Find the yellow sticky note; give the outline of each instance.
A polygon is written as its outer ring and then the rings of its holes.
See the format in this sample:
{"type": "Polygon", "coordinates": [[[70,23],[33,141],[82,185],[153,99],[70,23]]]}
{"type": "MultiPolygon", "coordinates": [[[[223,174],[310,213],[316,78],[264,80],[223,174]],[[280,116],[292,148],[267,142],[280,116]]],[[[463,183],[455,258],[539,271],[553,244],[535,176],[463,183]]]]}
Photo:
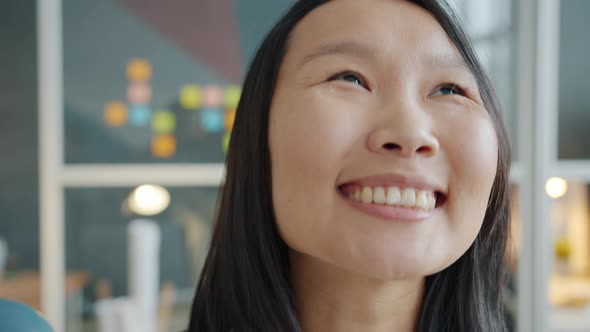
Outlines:
{"type": "Polygon", "coordinates": [[[124,103],[116,101],[106,103],[104,110],[104,120],[106,125],[110,127],[116,127],[123,126],[127,123],[128,119],[128,112],[127,107],[124,103]]]}
{"type": "Polygon", "coordinates": [[[127,65],[127,78],[131,81],[147,81],[151,79],[152,72],[152,68],[150,63],[146,59],[136,58],[130,60],[127,65]]]}
{"type": "Polygon", "coordinates": [[[195,85],[186,85],[182,87],[180,94],[180,104],[182,108],[187,109],[194,110],[201,107],[203,100],[203,94],[202,90],[199,86],[195,85]]]}
{"type": "Polygon", "coordinates": [[[226,153],[227,153],[231,136],[231,134],[230,132],[226,132],[223,136],[222,141],[222,148],[225,154],[226,153]]]}
{"type": "Polygon", "coordinates": [[[225,89],[224,96],[224,107],[227,108],[237,108],[241,95],[242,91],[240,87],[238,86],[230,86],[225,89]]]}
{"type": "Polygon", "coordinates": [[[154,133],[159,134],[170,134],[174,132],[176,128],[176,118],[175,114],[170,111],[165,110],[161,110],[154,113],[152,120],[152,128],[154,133]]]}
{"type": "Polygon", "coordinates": [[[156,157],[163,158],[169,158],[175,155],[176,151],[176,138],[171,135],[158,135],[153,137],[151,147],[152,154],[156,157]]]}

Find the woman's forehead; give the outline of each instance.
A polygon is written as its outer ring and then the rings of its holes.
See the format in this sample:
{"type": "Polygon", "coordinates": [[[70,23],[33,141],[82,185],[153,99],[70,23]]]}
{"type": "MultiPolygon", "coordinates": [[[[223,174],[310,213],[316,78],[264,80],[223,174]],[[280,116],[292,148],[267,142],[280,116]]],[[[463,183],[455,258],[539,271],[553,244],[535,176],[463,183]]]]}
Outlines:
{"type": "Polygon", "coordinates": [[[333,0],[315,9],[299,22],[292,32],[290,46],[299,56],[306,57],[315,51],[328,48],[330,44],[352,44],[363,45],[368,49],[389,54],[402,48],[413,53],[422,52],[432,57],[456,55],[456,50],[445,32],[433,16],[426,10],[411,2],[395,0],[333,0]]]}

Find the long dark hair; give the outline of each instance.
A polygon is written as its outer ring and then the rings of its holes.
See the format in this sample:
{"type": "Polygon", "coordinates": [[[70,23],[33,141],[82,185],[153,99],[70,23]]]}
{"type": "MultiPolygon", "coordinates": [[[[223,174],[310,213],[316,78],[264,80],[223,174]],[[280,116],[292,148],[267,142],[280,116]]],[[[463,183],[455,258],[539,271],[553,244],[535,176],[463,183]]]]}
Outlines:
{"type": "MultiPolygon", "coordinates": [[[[281,62],[288,49],[291,31],[305,15],[330,0],[299,0],[278,22],[263,41],[249,68],[238,107],[226,162],[227,172],[220,198],[219,208],[210,249],[197,288],[192,308],[189,332],[262,331],[302,332],[297,316],[290,276],[289,249],[279,235],[275,221],[271,190],[271,170],[268,137],[269,111],[281,62]]],[[[446,2],[438,0],[413,1],[433,14],[457,48],[477,80],[482,98],[494,124],[498,140],[498,166],[482,227],[475,241],[463,256],[446,269],[426,278],[423,302],[417,330],[423,332],[459,331],[472,332],[504,332],[502,296],[505,274],[505,254],[510,214],[509,206],[508,173],[510,166],[510,148],[497,97],[460,23],[446,2]]]]}

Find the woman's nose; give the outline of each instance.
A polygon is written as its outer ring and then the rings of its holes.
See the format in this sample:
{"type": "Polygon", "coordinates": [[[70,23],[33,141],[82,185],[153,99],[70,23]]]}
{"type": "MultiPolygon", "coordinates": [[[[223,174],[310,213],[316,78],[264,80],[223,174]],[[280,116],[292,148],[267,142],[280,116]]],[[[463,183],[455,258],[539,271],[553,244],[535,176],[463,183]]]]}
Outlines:
{"type": "Polygon", "coordinates": [[[372,130],[368,138],[368,148],[373,152],[383,154],[395,154],[405,157],[413,157],[418,156],[431,157],[437,154],[440,148],[438,140],[433,133],[430,122],[426,114],[420,114],[421,110],[408,110],[403,112],[397,112],[383,121],[372,130]]]}

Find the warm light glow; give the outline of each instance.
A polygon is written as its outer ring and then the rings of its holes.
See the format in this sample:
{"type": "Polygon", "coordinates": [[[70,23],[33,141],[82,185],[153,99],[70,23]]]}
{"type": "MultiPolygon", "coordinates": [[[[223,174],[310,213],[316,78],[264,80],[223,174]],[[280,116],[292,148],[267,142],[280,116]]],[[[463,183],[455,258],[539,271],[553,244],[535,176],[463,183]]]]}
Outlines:
{"type": "Polygon", "coordinates": [[[128,203],[130,210],[137,214],[147,216],[152,216],[160,213],[168,207],[170,203],[170,196],[168,191],[164,187],[153,185],[141,185],[134,190],[128,199],[128,203]]]}
{"type": "Polygon", "coordinates": [[[546,191],[548,196],[552,198],[559,198],[563,196],[564,196],[567,191],[567,183],[565,179],[556,177],[555,177],[548,179],[546,183],[546,191]]]}

